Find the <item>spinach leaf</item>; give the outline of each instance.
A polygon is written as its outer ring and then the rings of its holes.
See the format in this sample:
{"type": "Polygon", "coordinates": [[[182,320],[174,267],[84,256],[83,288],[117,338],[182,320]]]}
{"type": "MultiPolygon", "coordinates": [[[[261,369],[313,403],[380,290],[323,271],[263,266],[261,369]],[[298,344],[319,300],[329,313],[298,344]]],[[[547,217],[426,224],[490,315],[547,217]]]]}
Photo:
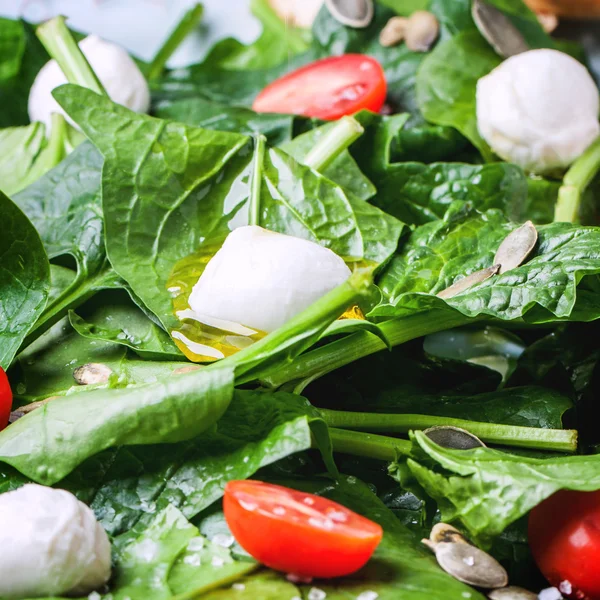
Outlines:
{"type": "MultiPolygon", "coordinates": [[[[591,320],[598,317],[594,303],[586,304],[579,314],[574,314],[577,297],[577,285],[588,275],[593,282],[600,268],[600,261],[595,249],[600,238],[600,230],[592,227],[581,227],[558,223],[538,227],[538,244],[524,265],[483,282],[446,301],[448,305],[469,317],[486,315],[506,320],[522,318],[535,322],[545,322],[570,317],[574,320],[591,320]]],[[[390,262],[378,282],[387,300],[373,311],[374,315],[395,315],[414,310],[416,306],[438,305],[438,299],[421,295],[439,292],[469,273],[491,265],[495,253],[502,239],[516,227],[504,220],[499,211],[492,210],[480,215],[463,207],[448,212],[444,220],[426,224],[416,229],[400,252],[390,262]]]]}
{"type": "Polygon", "coordinates": [[[543,500],[561,489],[592,491],[600,488],[600,481],[597,455],[587,456],[554,457],[541,459],[511,454],[486,448],[464,451],[454,451],[439,447],[419,431],[413,436],[424,453],[424,458],[409,459],[408,466],[419,483],[429,495],[437,501],[445,521],[461,521],[473,537],[484,542],[489,541],[543,500]]]}
{"type": "Polygon", "coordinates": [[[281,150],[271,149],[263,154],[258,143],[254,153],[250,153],[246,136],[196,129],[134,113],[82,88],[65,86],[54,92],[58,99],[105,155],[102,190],[108,253],[112,265],[167,329],[177,324],[166,288],[168,278],[177,261],[190,255],[207,239],[223,237],[234,227],[248,223],[251,214],[258,214],[258,224],[272,230],[310,239],[330,248],[340,255],[354,259],[365,259],[379,264],[387,259],[395,249],[402,225],[393,218],[346,192],[325,177],[298,163],[281,150]],[[253,171],[261,178],[260,198],[253,198],[254,206],[250,208],[248,180],[253,171]],[[129,133],[132,129],[137,131],[133,146],[129,133]]]}
{"type": "Polygon", "coordinates": [[[0,240],[0,288],[2,292],[0,299],[0,367],[7,369],[24,339],[45,307],[50,287],[50,276],[48,259],[39,236],[32,224],[16,205],[0,191],[0,211],[3,221],[3,233],[0,240]]]}
{"type": "Polygon", "coordinates": [[[417,76],[416,88],[419,107],[425,119],[434,123],[454,127],[472,142],[480,151],[487,161],[491,160],[493,155],[488,145],[479,134],[476,119],[476,85],[478,80],[500,64],[501,60],[477,31],[465,31],[438,45],[423,62],[417,76]]]}
{"type": "MultiPolygon", "coordinates": [[[[205,589],[214,589],[221,581],[224,585],[257,569],[258,565],[253,561],[242,561],[233,559],[230,549],[213,542],[202,536],[198,536],[191,539],[186,550],[180,554],[169,573],[168,582],[170,588],[175,595],[189,592],[193,590],[196,595],[202,594],[205,589]]],[[[244,591],[248,584],[248,580],[244,580],[244,588],[235,591],[244,591]]]]}
{"type": "Polygon", "coordinates": [[[24,416],[0,433],[0,460],[12,465],[24,474],[39,482],[51,484],[61,480],[85,459],[109,447],[122,444],[143,444],[180,441],[192,437],[209,428],[220,418],[230,402],[233,392],[233,370],[231,366],[218,364],[201,370],[160,379],[154,383],[136,385],[118,389],[100,389],[58,398],[24,416]]]}
{"type": "MultiPolygon", "coordinates": [[[[73,376],[74,369],[88,363],[100,363],[107,366],[112,372],[108,385],[114,387],[123,387],[127,385],[156,382],[157,378],[166,377],[182,367],[182,362],[170,362],[146,361],[139,358],[132,352],[128,352],[126,347],[112,342],[83,337],[74,330],[65,318],[19,354],[9,374],[16,400],[21,404],[76,392],[85,392],[93,387],[77,385],[73,376]]],[[[90,308],[89,317],[95,319],[95,311],[99,310],[97,305],[95,309],[90,308]]]]}
{"type": "Polygon", "coordinates": [[[310,32],[304,29],[292,26],[286,21],[279,17],[267,0],[251,0],[250,7],[254,15],[261,21],[263,28],[262,32],[258,39],[246,47],[235,39],[229,38],[220,41],[214,46],[206,57],[205,62],[224,69],[237,70],[248,70],[264,69],[281,64],[291,57],[304,51],[308,48],[310,41],[310,32]]]}
{"type": "Polygon", "coordinates": [[[2,60],[0,70],[0,104],[2,108],[0,115],[0,128],[10,127],[29,124],[29,118],[27,110],[29,91],[38,72],[49,58],[47,53],[35,35],[33,26],[23,21],[15,21],[8,19],[0,18],[0,39],[2,60]]]}
{"type": "Polygon", "coordinates": [[[192,518],[221,497],[226,483],[231,480],[248,478],[261,468],[283,458],[311,447],[311,433],[321,422],[317,412],[301,397],[283,393],[268,393],[237,390],[226,411],[214,428],[187,442],[154,446],[131,446],[107,451],[92,458],[75,470],[61,485],[76,493],[91,506],[107,531],[113,535],[125,533],[141,520],[146,522],[157,508],[169,504],[178,507],[187,518],[192,518]]]}
{"type": "MultiPolygon", "coordinates": [[[[385,534],[373,557],[365,567],[351,576],[337,580],[319,582],[317,587],[323,590],[331,600],[340,600],[356,596],[367,591],[373,591],[378,594],[378,600],[422,600],[434,598],[444,598],[450,600],[466,598],[464,594],[475,600],[481,600],[482,596],[478,592],[454,579],[442,571],[417,537],[396,518],[371,491],[369,487],[354,477],[348,477],[325,489],[324,495],[377,522],[384,528],[385,534]]],[[[304,591],[308,591],[309,587],[303,586],[304,591]]]]}
{"type": "Polygon", "coordinates": [[[45,133],[45,126],[41,123],[35,123],[28,126],[0,129],[0,178],[2,191],[11,196],[25,187],[61,161],[64,156],[61,140],[58,148],[47,144],[45,133]]]}
{"type": "Polygon", "coordinates": [[[182,355],[166,332],[152,321],[136,306],[125,292],[117,290],[107,290],[88,302],[77,315],[73,310],[68,314],[71,325],[75,331],[84,337],[94,340],[99,340],[123,345],[135,351],[139,356],[152,360],[174,361],[183,359],[182,355]]]}
{"type": "Polygon", "coordinates": [[[278,145],[292,139],[294,132],[294,125],[299,116],[265,113],[257,113],[247,108],[235,106],[229,106],[197,97],[172,100],[163,100],[154,107],[153,114],[159,118],[174,120],[193,126],[212,130],[233,132],[248,135],[263,134],[271,145],[278,145]]]}
{"type": "MultiPolygon", "coordinates": [[[[348,151],[344,150],[328,167],[323,170],[322,174],[358,198],[365,200],[372,198],[377,192],[376,188],[362,172],[348,151]]],[[[281,148],[299,162],[302,163],[307,154],[318,141],[334,127],[336,123],[329,123],[302,134],[280,145],[281,148]]]]}
{"type": "Polygon", "coordinates": [[[197,528],[188,522],[176,508],[168,506],[155,515],[152,520],[142,533],[123,548],[118,550],[114,580],[111,585],[111,597],[117,600],[124,600],[128,597],[132,600],[167,600],[173,597],[168,580],[169,574],[177,558],[198,534],[197,528]]]}

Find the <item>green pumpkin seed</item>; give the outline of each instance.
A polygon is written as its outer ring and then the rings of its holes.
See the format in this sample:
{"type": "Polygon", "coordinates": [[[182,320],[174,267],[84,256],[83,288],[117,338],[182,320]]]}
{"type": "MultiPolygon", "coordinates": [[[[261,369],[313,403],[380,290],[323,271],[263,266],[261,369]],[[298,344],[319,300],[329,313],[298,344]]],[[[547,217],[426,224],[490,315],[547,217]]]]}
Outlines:
{"type": "Polygon", "coordinates": [[[490,600],[538,600],[538,595],[523,588],[512,586],[507,587],[494,590],[487,595],[490,600]]]}
{"type": "Polygon", "coordinates": [[[346,26],[356,28],[365,28],[371,23],[374,13],[374,9],[373,0],[325,0],[325,4],[331,14],[337,21],[346,26]]]}
{"type": "Polygon", "coordinates": [[[86,385],[103,384],[108,382],[112,371],[108,366],[100,363],[88,363],[76,368],[73,372],[73,376],[76,382],[80,385],[86,385]]]}
{"type": "Polygon", "coordinates": [[[422,431],[427,437],[440,446],[451,449],[464,450],[480,447],[485,447],[485,445],[478,437],[464,429],[451,426],[436,426],[422,431]]]}

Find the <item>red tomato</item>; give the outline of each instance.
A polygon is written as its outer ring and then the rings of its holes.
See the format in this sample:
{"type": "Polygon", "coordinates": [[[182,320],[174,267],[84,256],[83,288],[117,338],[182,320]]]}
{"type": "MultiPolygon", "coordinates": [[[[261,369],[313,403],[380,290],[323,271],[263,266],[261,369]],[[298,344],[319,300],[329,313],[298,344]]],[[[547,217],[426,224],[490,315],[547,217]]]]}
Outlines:
{"type": "Polygon", "coordinates": [[[529,541],[533,556],[539,568],[550,583],[561,590],[566,597],[590,600],[600,600],[600,491],[592,492],[559,491],[532,510],[529,519],[529,541]]]}
{"type": "Polygon", "coordinates": [[[326,578],[343,576],[354,572],[366,564],[381,540],[383,532],[379,525],[330,500],[321,497],[258,481],[230,481],[225,488],[224,503],[224,514],[231,532],[240,545],[257,560],[270,568],[299,576],[326,578]]]}
{"type": "Polygon", "coordinates": [[[346,115],[351,115],[362,109],[378,112],[383,105],[386,97],[386,83],[384,73],[380,64],[369,56],[357,54],[349,54],[322,59],[305,66],[278,79],[262,90],[253,103],[253,110],[260,112],[269,112],[302,115],[327,120],[334,120],[346,115]]]}
{"type": "Polygon", "coordinates": [[[12,406],[12,393],[5,371],[0,367],[0,430],[7,426],[12,406]]]}

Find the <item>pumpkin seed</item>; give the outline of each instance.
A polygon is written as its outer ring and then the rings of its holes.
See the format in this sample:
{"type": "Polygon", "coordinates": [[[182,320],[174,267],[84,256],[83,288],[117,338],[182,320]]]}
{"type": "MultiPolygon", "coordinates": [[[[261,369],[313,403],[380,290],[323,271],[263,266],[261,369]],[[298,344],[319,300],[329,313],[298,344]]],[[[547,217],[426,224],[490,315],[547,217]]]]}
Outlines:
{"type": "Polygon", "coordinates": [[[73,377],[78,384],[83,385],[103,384],[108,382],[112,371],[108,366],[100,363],[88,363],[76,368],[73,372],[73,377]]]}
{"type": "Polygon", "coordinates": [[[374,13],[374,7],[373,0],[325,0],[325,3],[330,13],[337,21],[346,26],[357,28],[365,28],[371,23],[374,13]]]}
{"type": "Polygon", "coordinates": [[[439,35],[439,22],[433,13],[426,11],[416,11],[409,17],[404,35],[406,45],[412,52],[427,52],[431,47],[439,35]]]}
{"type": "Polygon", "coordinates": [[[507,236],[500,245],[494,258],[494,263],[500,265],[499,273],[502,274],[521,265],[527,258],[537,243],[538,235],[536,228],[531,221],[528,221],[507,236]]]}
{"type": "Polygon", "coordinates": [[[505,58],[528,51],[529,47],[523,36],[506,15],[494,6],[488,4],[482,0],[473,0],[472,7],[472,17],[479,31],[488,42],[499,55],[505,58]]]}
{"type": "Polygon", "coordinates": [[[499,272],[501,267],[498,263],[494,265],[472,273],[436,294],[438,298],[449,299],[465,291],[471,287],[488,279],[499,272]]]}
{"type": "Polygon", "coordinates": [[[539,22],[546,33],[551,33],[558,27],[559,21],[557,15],[549,13],[539,13],[536,15],[539,22]]]}
{"type": "Polygon", "coordinates": [[[451,449],[464,450],[480,447],[485,447],[485,445],[478,437],[464,429],[451,426],[436,426],[422,431],[427,437],[440,446],[451,449]]]}
{"type": "Polygon", "coordinates": [[[434,544],[451,542],[460,543],[469,543],[461,532],[452,526],[448,524],[440,522],[433,526],[430,534],[429,541],[434,544]]]}
{"type": "Polygon", "coordinates": [[[391,18],[390,18],[380,33],[379,38],[380,44],[385,47],[390,47],[398,44],[404,39],[407,25],[408,23],[408,18],[396,16],[391,18]]]}
{"type": "Polygon", "coordinates": [[[490,600],[538,600],[538,595],[523,588],[512,586],[507,587],[494,590],[487,595],[490,600]]]}
{"type": "Polygon", "coordinates": [[[16,409],[10,413],[9,418],[9,424],[14,422],[23,416],[34,410],[55,399],[61,397],[56,395],[44,399],[39,401],[32,402],[24,405],[16,409]]]}
{"type": "Polygon", "coordinates": [[[459,581],[477,587],[488,589],[502,588],[508,584],[508,576],[506,571],[498,561],[485,552],[474,546],[460,542],[443,542],[434,545],[433,549],[438,563],[442,569],[459,581]]]}

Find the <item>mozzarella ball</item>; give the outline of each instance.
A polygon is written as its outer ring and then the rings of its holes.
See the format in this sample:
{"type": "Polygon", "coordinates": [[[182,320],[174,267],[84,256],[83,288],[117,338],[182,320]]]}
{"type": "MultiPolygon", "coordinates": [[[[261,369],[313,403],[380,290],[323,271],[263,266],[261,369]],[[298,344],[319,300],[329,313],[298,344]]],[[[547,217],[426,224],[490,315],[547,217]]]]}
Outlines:
{"type": "Polygon", "coordinates": [[[488,75],[480,79],[477,85],[477,121],[479,132],[498,156],[529,171],[541,174],[569,166],[593,142],[600,132],[598,117],[600,106],[599,92],[592,78],[585,67],[571,56],[555,50],[542,49],[530,51],[510,57],[488,75]]]}
{"type": "MultiPolygon", "coordinates": [[[[124,49],[117,45],[103,40],[94,34],[79,42],[79,46],[102,84],[111,100],[136,112],[144,113],[148,111],[150,104],[150,94],[148,84],[134,61],[124,49]]],[[[55,60],[50,60],[40,71],[36,77],[29,94],[28,109],[30,120],[43,122],[49,131],[52,112],[58,112],[67,117],[65,113],[52,96],[51,92],[54,88],[67,83],[67,79],[55,60]]]]}
{"type": "Polygon", "coordinates": [[[310,241],[269,231],[257,226],[244,226],[230,233],[221,248],[209,262],[193,289],[189,299],[190,308],[199,315],[235,322],[265,332],[274,331],[348,278],[352,273],[342,259],[330,250],[310,241]]]}
{"type": "Polygon", "coordinates": [[[28,484],[18,489],[0,495],[0,598],[28,598],[52,596],[60,596],[64,594],[85,595],[106,583],[110,577],[111,567],[111,548],[107,535],[96,519],[91,509],[81,502],[70,492],[33,484],[28,484]]]}

